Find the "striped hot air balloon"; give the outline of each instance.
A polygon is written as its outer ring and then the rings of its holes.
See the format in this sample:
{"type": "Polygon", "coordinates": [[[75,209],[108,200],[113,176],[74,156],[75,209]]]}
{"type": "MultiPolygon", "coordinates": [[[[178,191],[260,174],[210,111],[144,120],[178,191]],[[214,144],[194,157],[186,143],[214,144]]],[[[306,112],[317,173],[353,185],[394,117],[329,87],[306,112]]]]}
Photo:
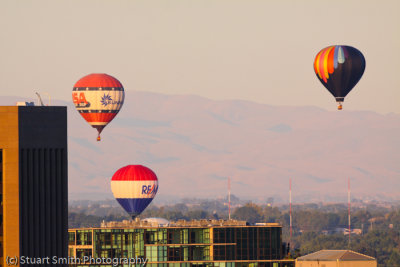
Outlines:
{"type": "Polygon", "coordinates": [[[343,102],[346,96],[360,80],[364,72],[366,64],[365,63],[365,59],[362,53],[354,47],[339,45],[333,45],[335,46],[330,46],[323,49],[316,55],[314,62],[314,70],[318,79],[335,98],[338,103],[338,109],[341,110],[342,108],[341,102],[343,102]]]}
{"type": "Polygon", "coordinates": [[[92,127],[97,129],[98,133],[97,141],[100,141],[100,134],[109,121],[110,123],[120,110],[124,102],[124,89],[121,83],[115,78],[106,74],[90,74],[80,79],[73,87],[72,98],[77,110],[81,115],[92,127]]]}
{"type": "Polygon", "coordinates": [[[111,180],[111,189],[114,196],[119,203],[132,218],[133,219],[145,210],[144,209],[151,203],[158,190],[158,180],[156,175],[153,171],[146,167],[141,165],[128,165],[118,170],[113,176],[111,180]]]}

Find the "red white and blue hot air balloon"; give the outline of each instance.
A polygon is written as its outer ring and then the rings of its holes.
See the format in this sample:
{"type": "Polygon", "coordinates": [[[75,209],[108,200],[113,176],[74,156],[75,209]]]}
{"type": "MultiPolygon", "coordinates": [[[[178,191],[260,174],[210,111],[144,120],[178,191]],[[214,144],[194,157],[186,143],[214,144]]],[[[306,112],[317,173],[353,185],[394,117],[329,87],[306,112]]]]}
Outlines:
{"type": "Polygon", "coordinates": [[[133,219],[144,211],[144,210],[152,201],[156,194],[158,189],[158,180],[156,175],[153,171],[146,167],[141,165],[128,165],[118,170],[113,176],[111,180],[111,189],[115,198],[119,203],[132,218],[133,219]]]}

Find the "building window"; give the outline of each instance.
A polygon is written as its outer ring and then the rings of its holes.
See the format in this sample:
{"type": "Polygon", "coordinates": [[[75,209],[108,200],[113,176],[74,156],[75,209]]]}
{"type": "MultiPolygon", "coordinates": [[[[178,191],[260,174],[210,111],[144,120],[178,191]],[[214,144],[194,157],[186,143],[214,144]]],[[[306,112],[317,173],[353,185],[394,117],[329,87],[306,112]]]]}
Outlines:
{"type": "Polygon", "coordinates": [[[68,235],[68,244],[71,245],[75,245],[75,232],[69,232],[68,235]]]}
{"type": "Polygon", "coordinates": [[[84,258],[82,257],[91,257],[92,255],[92,250],[90,249],[76,249],[76,257],[82,259],[84,258]]]}
{"type": "Polygon", "coordinates": [[[73,248],[69,248],[69,251],[68,256],[71,257],[75,257],[74,253],[74,249],[73,248]]]}
{"type": "Polygon", "coordinates": [[[168,247],[168,261],[183,261],[183,248],[181,247],[168,247]]]}
{"type": "Polygon", "coordinates": [[[80,231],[76,233],[76,244],[79,245],[92,245],[92,232],[90,231],[80,231]]]}
{"type": "Polygon", "coordinates": [[[157,240],[156,239],[157,233],[155,231],[151,230],[146,230],[145,233],[145,244],[155,244],[157,240]]]}
{"type": "Polygon", "coordinates": [[[167,233],[168,239],[168,244],[181,244],[183,243],[182,240],[183,239],[181,235],[181,233],[182,229],[168,229],[168,235],[167,233]]]}

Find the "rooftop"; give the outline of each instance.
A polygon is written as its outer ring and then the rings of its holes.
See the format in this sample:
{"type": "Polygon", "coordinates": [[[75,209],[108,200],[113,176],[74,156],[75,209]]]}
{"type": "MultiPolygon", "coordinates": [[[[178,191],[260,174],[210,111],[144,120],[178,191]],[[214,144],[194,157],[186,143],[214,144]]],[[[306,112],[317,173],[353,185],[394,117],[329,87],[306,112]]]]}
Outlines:
{"type": "Polygon", "coordinates": [[[113,221],[107,222],[102,222],[99,229],[110,228],[173,228],[190,227],[194,228],[213,227],[244,227],[248,226],[257,227],[281,227],[281,225],[277,223],[258,223],[254,225],[249,225],[246,221],[232,220],[206,220],[208,219],[186,221],[186,220],[171,221],[161,218],[149,218],[141,220],[138,217],[134,220],[113,221]]]}
{"type": "Polygon", "coordinates": [[[297,261],[338,261],[336,260],[343,261],[364,261],[362,260],[371,261],[376,260],[375,258],[365,255],[349,250],[321,250],[298,258],[297,257],[297,261]]]}

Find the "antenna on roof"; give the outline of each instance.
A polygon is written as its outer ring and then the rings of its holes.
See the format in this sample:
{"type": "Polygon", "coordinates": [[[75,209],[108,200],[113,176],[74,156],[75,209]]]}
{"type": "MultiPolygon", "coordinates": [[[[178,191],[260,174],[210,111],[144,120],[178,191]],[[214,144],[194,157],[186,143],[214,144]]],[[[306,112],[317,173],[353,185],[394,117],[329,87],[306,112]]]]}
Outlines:
{"type": "Polygon", "coordinates": [[[39,93],[37,91],[36,94],[38,97],[39,102],[41,106],[44,106],[43,102],[39,93]]]}

